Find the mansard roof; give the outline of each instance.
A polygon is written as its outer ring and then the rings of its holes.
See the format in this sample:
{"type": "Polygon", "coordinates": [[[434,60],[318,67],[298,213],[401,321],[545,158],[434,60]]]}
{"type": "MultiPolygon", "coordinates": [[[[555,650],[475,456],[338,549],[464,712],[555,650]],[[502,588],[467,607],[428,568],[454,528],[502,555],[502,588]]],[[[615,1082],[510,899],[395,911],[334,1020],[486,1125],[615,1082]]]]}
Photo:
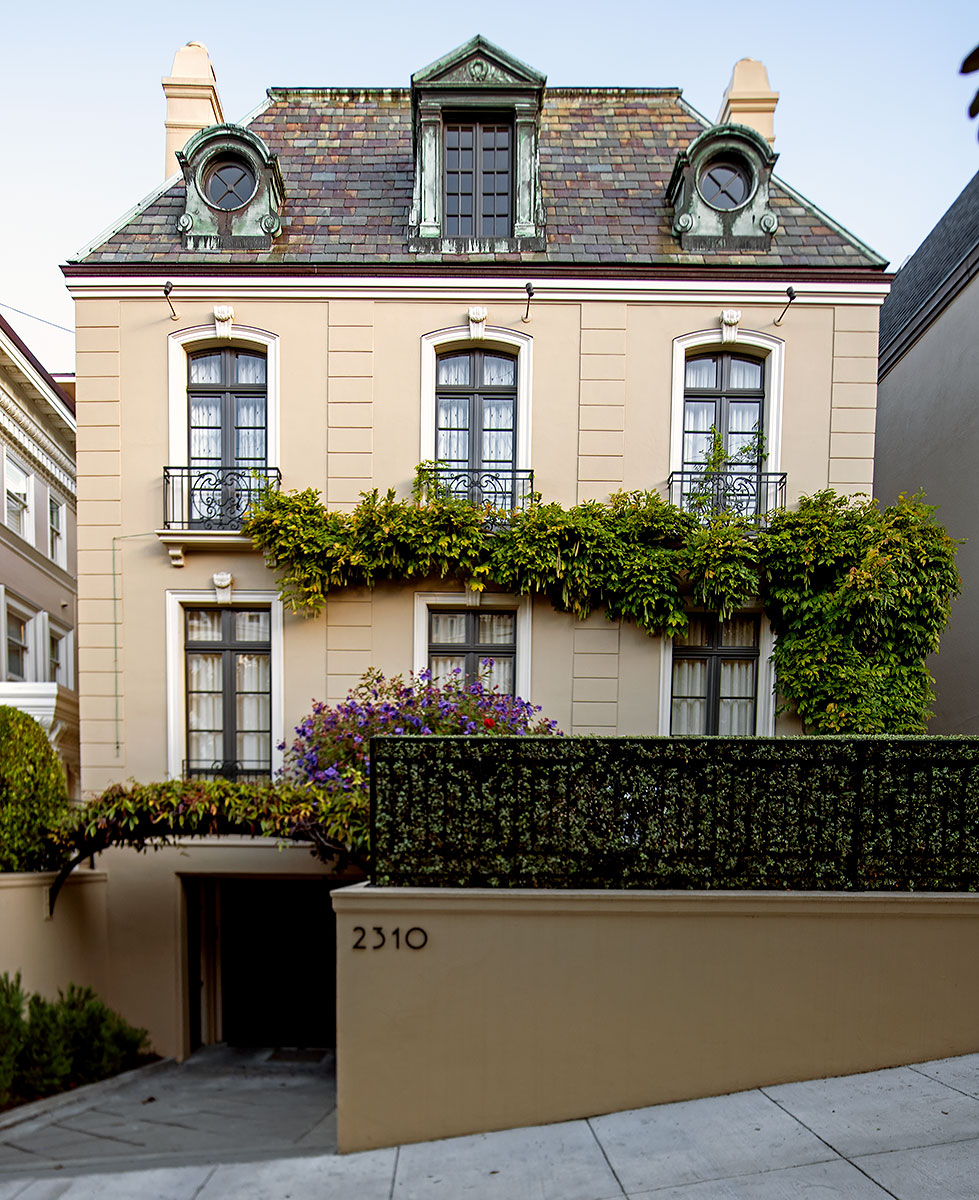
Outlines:
{"type": "MultiPolygon", "coordinates": [[[[96,247],[77,259],[86,266],[219,268],[244,265],[337,270],[440,268],[462,265],[628,271],[641,268],[882,269],[887,262],[776,177],[772,178],[770,203],[779,223],[769,251],[684,253],[672,232],[667,189],[678,153],[710,125],[684,101],[678,89],[545,88],[540,114],[540,176],[545,214],[545,249],[469,255],[411,251],[407,237],[414,171],[412,94],[410,89],[331,89],[273,88],[266,107],[247,125],[278,158],[287,197],[281,211],[282,231],[269,249],[185,251],[177,223],[184,210],[184,181],[174,182],[141,206],[96,247]]],[[[425,80],[445,73],[448,56],[417,74],[425,80]]],[[[452,54],[464,59],[469,43],[452,54]]]]}

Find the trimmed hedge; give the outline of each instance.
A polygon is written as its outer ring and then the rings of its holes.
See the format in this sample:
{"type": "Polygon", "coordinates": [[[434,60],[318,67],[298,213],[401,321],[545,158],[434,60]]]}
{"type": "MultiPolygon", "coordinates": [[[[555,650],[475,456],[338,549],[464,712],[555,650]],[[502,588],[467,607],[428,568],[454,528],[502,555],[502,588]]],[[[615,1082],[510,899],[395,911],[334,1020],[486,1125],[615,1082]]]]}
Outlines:
{"type": "Polygon", "coordinates": [[[501,740],[404,736],[371,739],[374,883],[379,885],[464,887],[832,889],[974,891],[979,885],[979,737],[677,738],[526,738],[501,740]]]}

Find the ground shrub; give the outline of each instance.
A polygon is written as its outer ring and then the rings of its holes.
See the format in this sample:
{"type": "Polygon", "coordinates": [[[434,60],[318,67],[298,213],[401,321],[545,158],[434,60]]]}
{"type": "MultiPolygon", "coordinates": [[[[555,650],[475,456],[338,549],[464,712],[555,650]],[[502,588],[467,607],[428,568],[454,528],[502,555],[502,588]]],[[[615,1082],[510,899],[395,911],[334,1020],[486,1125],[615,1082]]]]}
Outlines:
{"type": "Polygon", "coordinates": [[[147,1031],[132,1026],[102,1002],[90,988],[71,985],[52,1002],[37,994],[27,996],[22,989],[20,974],[0,976],[0,1107],[47,1096],[82,1084],[93,1082],[137,1065],[146,1051],[147,1031]]]}
{"type": "Polygon", "coordinates": [[[0,706],[0,871],[33,871],[59,868],[64,860],[64,851],[55,834],[71,807],[67,794],[64,772],[41,726],[27,714],[7,706],[0,706]]]}

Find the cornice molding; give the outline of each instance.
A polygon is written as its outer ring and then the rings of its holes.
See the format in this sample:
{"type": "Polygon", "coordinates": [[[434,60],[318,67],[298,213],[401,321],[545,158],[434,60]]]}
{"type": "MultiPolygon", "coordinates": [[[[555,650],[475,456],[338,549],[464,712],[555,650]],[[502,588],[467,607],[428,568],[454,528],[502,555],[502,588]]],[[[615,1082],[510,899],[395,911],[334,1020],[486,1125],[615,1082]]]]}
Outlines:
{"type": "Polygon", "coordinates": [[[43,429],[4,388],[0,388],[0,425],[17,444],[18,448],[31,462],[33,468],[71,497],[75,497],[75,464],[43,429]]]}

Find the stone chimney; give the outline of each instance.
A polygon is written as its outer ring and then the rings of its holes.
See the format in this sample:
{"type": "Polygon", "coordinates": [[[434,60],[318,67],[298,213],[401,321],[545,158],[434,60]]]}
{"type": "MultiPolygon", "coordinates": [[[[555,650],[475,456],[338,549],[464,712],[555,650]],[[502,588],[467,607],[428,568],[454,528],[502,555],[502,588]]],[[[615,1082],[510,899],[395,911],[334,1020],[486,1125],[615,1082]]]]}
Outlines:
{"type": "Polygon", "coordinates": [[[167,101],[166,124],[166,179],[180,170],[175,155],[177,150],[182,149],[193,135],[209,126],[223,123],[223,112],[216,86],[216,76],[206,48],[202,43],[192,41],[179,49],[174,58],[171,75],[162,79],[162,85],[167,101]]]}
{"type": "Polygon", "coordinates": [[[762,62],[745,57],[735,64],[730,82],[723,97],[717,124],[735,123],[748,126],[756,130],[772,144],[775,138],[773,123],[778,94],[771,90],[766,69],[762,62]]]}

